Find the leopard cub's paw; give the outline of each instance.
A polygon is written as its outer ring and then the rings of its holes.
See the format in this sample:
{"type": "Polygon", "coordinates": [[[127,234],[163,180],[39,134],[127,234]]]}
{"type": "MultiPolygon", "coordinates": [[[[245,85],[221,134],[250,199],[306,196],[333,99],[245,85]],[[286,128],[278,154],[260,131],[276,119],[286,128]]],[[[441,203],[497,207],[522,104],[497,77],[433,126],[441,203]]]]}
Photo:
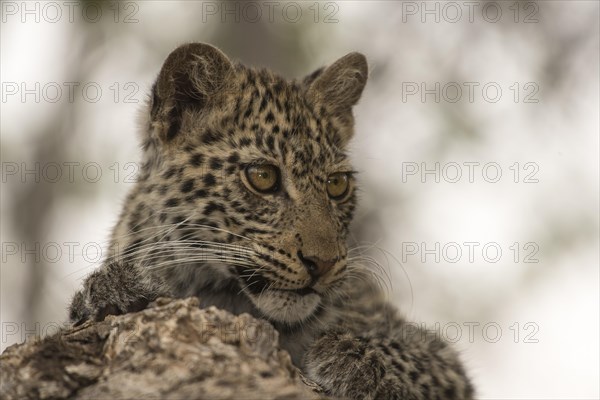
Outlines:
{"type": "Polygon", "coordinates": [[[357,399],[368,399],[374,396],[385,373],[385,367],[383,355],[376,347],[370,345],[366,339],[358,337],[345,333],[329,332],[315,342],[308,351],[305,358],[305,366],[308,376],[329,391],[331,395],[357,399]]]}
{"type": "Polygon", "coordinates": [[[101,321],[108,315],[117,315],[141,310],[158,297],[168,295],[161,289],[161,285],[153,280],[147,273],[140,268],[130,264],[113,262],[104,266],[91,274],[85,280],[83,289],[75,294],[69,310],[69,316],[72,323],[77,326],[88,320],[101,321]]]}

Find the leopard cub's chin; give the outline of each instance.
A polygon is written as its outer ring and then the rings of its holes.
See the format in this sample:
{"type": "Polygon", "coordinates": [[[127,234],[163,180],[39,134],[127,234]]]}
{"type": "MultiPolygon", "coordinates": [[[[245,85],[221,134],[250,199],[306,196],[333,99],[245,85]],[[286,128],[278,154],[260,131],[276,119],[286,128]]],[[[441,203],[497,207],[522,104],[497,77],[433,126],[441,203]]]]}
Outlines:
{"type": "Polygon", "coordinates": [[[266,290],[260,294],[246,293],[256,308],[266,316],[268,320],[291,324],[301,322],[311,317],[317,310],[321,302],[321,295],[315,292],[307,293],[297,293],[293,291],[279,290],[270,290],[266,290]]]}

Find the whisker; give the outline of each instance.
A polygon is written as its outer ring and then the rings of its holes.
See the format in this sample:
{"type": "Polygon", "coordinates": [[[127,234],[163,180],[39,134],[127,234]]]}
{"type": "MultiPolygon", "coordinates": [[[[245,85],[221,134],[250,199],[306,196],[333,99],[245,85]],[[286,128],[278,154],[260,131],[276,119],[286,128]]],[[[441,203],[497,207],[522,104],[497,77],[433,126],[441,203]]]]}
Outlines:
{"type": "Polygon", "coordinates": [[[229,265],[252,266],[252,264],[248,262],[243,262],[243,260],[234,259],[218,258],[194,257],[187,257],[189,258],[169,260],[148,267],[149,270],[154,270],[165,269],[169,267],[175,267],[184,264],[196,262],[205,263],[211,262],[212,263],[224,263],[229,265]]]}
{"type": "Polygon", "coordinates": [[[408,283],[410,291],[410,309],[412,309],[414,302],[414,291],[413,286],[407,271],[403,264],[402,264],[394,254],[375,243],[363,245],[355,246],[349,249],[349,253],[357,252],[361,255],[369,251],[374,249],[380,252],[386,259],[387,269],[382,269],[383,274],[384,272],[391,284],[391,280],[389,272],[390,259],[401,268],[402,272],[406,279],[408,283]]]}

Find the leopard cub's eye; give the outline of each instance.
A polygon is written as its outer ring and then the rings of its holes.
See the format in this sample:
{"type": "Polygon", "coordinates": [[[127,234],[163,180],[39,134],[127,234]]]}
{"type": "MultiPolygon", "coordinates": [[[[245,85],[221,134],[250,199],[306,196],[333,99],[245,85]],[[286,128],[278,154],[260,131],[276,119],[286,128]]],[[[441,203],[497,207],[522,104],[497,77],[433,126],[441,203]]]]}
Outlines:
{"type": "Polygon", "coordinates": [[[256,190],[261,193],[271,193],[277,191],[279,187],[280,175],[278,167],[268,164],[260,164],[258,165],[249,165],[245,170],[246,177],[250,185],[256,190]]]}
{"type": "Polygon", "coordinates": [[[350,184],[349,183],[349,177],[348,173],[343,172],[339,172],[333,174],[328,177],[326,185],[327,185],[327,192],[330,197],[335,200],[339,200],[343,198],[348,192],[350,184]]]}

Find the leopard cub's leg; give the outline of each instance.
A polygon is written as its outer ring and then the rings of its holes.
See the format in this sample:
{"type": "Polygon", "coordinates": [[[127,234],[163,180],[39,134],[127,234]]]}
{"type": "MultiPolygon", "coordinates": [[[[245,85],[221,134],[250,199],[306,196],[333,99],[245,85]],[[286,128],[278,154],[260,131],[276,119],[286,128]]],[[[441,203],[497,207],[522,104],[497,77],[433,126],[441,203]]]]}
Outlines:
{"type": "Polygon", "coordinates": [[[304,366],[308,377],[323,387],[329,394],[350,399],[379,399],[392,400],[397,399],[426,400],[432,398],[451,400],[469,400],[474,398],[473,388],[455,352],[445,343],[435,338],[423,336],[423,340],[414,337],[403,339],[400,335],[396,339],[354,336],[349,333],[341,333],[329,332],[313,343],[305,355],[304,366]]]}
{"type": "Polygon", "coordinates": [[[354,399],[373,399],[386,372],[383,354],[365,338],[354,336],[348,333],[342,333],[334,331],[329,331],[317,340],[309,349],[305,356],[304,365],[308,376],[327,390],[331,395],[354,399]]]}
{"type": "Polygon", "coordinates": [[[309,378],[323,387],[328,394],[348,399],[423,400],[434,398],[449,400],[470,400],[474,398],[474,390],[457,351],[439,337],[425,329],[416,329],[414,325],[408,323],[385,301],[372,301],[377,297],[365,290],[360,291],[368,297],[355,297],[354,301],[346,302],[342,313],[329,330],[310,344],[304,356],[303,369],[309,378]]]}
{"type": "Polygon", "coordinates": [[[134,264],[115,261],[104,265],[86,278],[82,289],[76,293],[69,308],[69,319],[73,324],[78,325],[88,320],[100,321],[104,319],[107,314],[115,315],[138,311],[145,308],[150,302],[161,296],[168,296],[168,293],[160,283],[144,269],[134,264]]]}

